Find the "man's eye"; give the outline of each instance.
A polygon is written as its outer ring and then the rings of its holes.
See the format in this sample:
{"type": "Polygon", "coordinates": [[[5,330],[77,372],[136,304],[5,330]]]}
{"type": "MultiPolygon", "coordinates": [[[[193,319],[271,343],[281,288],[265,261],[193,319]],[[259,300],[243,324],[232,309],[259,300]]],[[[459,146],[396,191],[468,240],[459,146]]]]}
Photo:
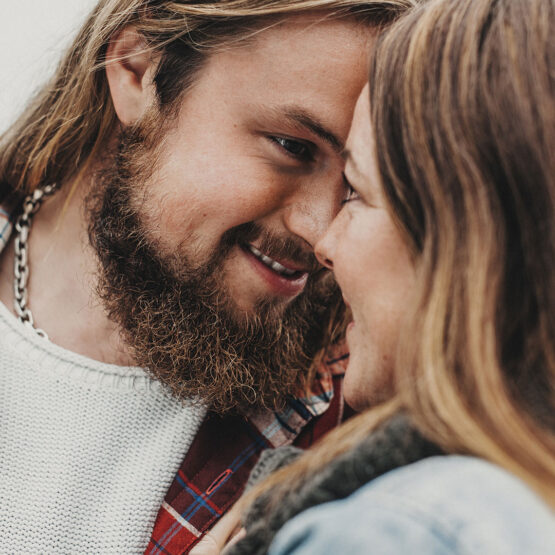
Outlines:
{"type": "Polygon", "coordinates": [[[309,161],[313,160],[313,153],[311,148],[306,144],[302,142],[282,137],[270,137],[276,143],[285,151],[287,155],[291,156],[299,160],[305,161],[309,161]]]}

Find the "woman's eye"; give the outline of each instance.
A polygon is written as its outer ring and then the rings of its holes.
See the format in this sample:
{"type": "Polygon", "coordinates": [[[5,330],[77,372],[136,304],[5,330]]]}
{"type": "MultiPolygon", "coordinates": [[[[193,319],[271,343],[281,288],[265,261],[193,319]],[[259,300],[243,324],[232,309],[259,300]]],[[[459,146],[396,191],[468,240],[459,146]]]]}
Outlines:
{"type": "Polygon", "coordinates": [[[302,142],[282,137],[271,137],[271,139],[281,147],[289,155],[297,159],[304,161],[309,161],[313,160],[313,153],[311,148],[306,144],[302,142]]]}
{"type": "Polygon", "coordinates": [[[351,201],[356,200],[360,198],[358,193],[352,186],[344,174],[343,175],[343,181],[346,193],[344,198],[341,203],[343,205],[351,201]]]}

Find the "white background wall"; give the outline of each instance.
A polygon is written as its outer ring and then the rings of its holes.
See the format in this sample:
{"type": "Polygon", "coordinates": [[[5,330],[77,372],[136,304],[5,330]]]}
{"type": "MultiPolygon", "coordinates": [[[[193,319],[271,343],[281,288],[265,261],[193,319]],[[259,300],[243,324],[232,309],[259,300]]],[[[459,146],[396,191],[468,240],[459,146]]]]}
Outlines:
{"type": "Polygon", "coordinates": [[[68,46],[97,0],[0,0],[0,133],[4,131],[17,116],[31,96],[52,73],[64,49],[68,46]]]}

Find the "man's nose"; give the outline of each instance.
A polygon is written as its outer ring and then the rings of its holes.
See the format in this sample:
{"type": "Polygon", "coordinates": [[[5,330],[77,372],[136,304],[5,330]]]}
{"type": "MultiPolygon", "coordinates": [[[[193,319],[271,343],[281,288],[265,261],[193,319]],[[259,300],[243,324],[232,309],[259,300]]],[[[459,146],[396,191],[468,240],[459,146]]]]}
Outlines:
{"type": "Polygon", "coordinates": [[[301,191],[291,199],[285,210],[284,217],[284,223],[289,232],[303,239],[313,249],[329,227],[340,206],[340,201],[338,192],[339,188],[330,188],[326,190],[310,191],[301,191]]]}

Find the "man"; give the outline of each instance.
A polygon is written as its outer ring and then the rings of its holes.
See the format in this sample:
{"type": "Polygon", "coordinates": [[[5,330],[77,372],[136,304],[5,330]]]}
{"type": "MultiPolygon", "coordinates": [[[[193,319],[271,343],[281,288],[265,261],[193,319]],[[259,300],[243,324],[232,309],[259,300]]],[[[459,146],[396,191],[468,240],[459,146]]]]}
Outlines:
{"type": "Polygon", "coordinates": [[[141,552],[186,553],[238,497],[261,449],[297,441],[306,444],[337,419],[337,411],[314,422],[330,405],[333,372],[341,373],[341,361],[320,367],[311,394],[300,400],[309,385],[313,360],[324,344],[338,293],[311,251],[340,205],[343,193],[341,153],[356,99],[366,79],[367,51],[376,27],[391,20],[412,2],[322,1],[320,7],[304,0],[191,2],[103,0],[93,12],[54,78],[2,141],[0,152],[0,179],[6,223],[0,227],[5,247],[0,259],[0,351],[1,431],[0,537],[8,552],[141,552]]]}

